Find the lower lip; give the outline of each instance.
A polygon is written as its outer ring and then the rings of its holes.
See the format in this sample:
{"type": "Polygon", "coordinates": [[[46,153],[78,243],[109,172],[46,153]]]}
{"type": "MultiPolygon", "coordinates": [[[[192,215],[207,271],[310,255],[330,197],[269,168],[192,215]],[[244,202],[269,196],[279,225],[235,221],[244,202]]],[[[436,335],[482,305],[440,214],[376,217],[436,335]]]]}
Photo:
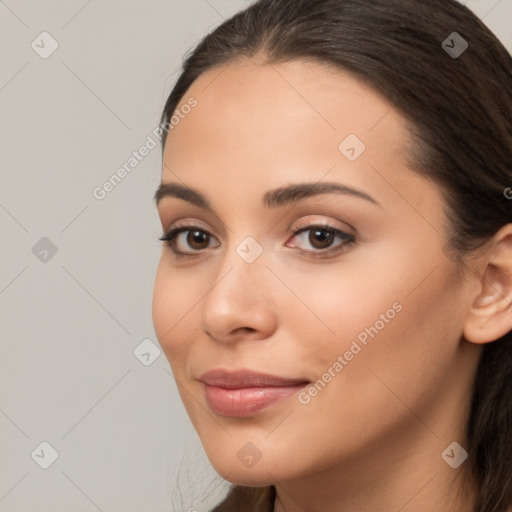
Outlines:
{"type": "Polygon", "coordinates": [[[206,399],[210,407],[217,413],[224,416],[245,417],[250,416],[264,409],[277,402],[294,395],[308,384],[297,384],[299,385],[283,386],[255,387],[250,388],[230,389],[207,385],[205,385],[205,393],[206,399]]]}

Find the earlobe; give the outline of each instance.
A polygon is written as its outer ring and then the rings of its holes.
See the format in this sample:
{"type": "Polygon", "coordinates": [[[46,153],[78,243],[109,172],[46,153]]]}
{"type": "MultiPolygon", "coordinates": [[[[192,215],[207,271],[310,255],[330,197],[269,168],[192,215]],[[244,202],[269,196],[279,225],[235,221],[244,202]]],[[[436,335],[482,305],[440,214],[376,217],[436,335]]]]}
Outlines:
{"type": "Polygon", "coordinates": [[[483,257],[485,261],[484,271],[480,278],[481,289],[472,304],[465,322],[463,332],[464,338],[471,342],[481,344],[497,340],[512,330],[512,224],[507,224],[497,232],[490,248],[483,257]]]}

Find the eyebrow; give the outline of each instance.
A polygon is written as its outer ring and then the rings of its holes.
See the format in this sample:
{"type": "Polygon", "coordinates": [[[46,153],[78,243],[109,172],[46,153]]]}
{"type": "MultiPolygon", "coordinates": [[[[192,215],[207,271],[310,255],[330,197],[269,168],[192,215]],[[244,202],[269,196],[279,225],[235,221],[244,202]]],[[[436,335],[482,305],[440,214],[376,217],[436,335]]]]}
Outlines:
{"type": "MultiPolygon", "coordinates": [[[[372,197],[363,191],[333,182],[324,182],[320,183],[301,183],[284,186],[264,193],[262,204],[268,208],[274,208],[284,206],[316,195],[333,193],[347,195],[357,197],[380,206],[380,204],[372,197]]],[[[173,197],[181,199],[208,210],[214,212],[208,200],[199,192],[187,186],[176,183],[161,183],[155,193],[154,198],[157,206],[164,197],[173,197]]]]}

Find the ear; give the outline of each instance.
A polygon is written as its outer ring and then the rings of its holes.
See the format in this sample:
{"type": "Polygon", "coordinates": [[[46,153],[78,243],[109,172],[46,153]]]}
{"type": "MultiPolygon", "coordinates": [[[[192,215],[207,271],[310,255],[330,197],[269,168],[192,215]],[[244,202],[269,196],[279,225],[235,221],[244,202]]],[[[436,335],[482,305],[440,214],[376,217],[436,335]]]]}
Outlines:
{"type": "Polygon", "coordinates": [[[464,338],[470,342],[481,344],[497,340],[512,330],[512,224],[507,224],[496,233],[488,250],[484,256],[483,274],[479,274],[480,290],[469,311],[463,329],[464,338]]]}

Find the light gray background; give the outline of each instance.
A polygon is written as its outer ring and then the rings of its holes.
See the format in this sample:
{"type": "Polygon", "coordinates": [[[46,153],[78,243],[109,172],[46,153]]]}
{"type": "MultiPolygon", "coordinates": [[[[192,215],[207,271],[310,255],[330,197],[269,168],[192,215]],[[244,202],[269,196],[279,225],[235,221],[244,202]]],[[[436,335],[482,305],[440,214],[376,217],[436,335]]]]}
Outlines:
{"type": "MultiPolygon", "coordinates": [[[[0,270],[1,387],[0,404],[0,512],[163,511],[195,509],[205,511],[218,501],[227,486],[210,467],[179,398],[169,366],[163,352],[147,367],[134,355],[134,349],[146,338],[158,346],[151,319],[152,284],[160,253],[160,224],[151,198],[160,180],[160,146],[155,147],[102,201],[94,198],[92,190],[107,181],[152,134],[185,52],[211,28],[250,2],[239,0],[106,0],[71,0],[65,1],[0,0],[1,65],[0,70],[0,225],[2,264],[0,270]],[[56,51],[45,60],[31,48],[32,40],[47,50],[50,42],[39,37],[45,30],[59,43],[56,51]],[[36,257],[32,248],[45,236],[57,247],[57,254],[36,257]],[[39,465],[51,455],[41,443],[47,441],[58,453],[58,458],[45,470],[39,465]],[[198,487],[200,495],[188,495],[192,487],[198,487]]],[[[476,0],[466,2],[512,51],[512,0],[476,0]]]]}

